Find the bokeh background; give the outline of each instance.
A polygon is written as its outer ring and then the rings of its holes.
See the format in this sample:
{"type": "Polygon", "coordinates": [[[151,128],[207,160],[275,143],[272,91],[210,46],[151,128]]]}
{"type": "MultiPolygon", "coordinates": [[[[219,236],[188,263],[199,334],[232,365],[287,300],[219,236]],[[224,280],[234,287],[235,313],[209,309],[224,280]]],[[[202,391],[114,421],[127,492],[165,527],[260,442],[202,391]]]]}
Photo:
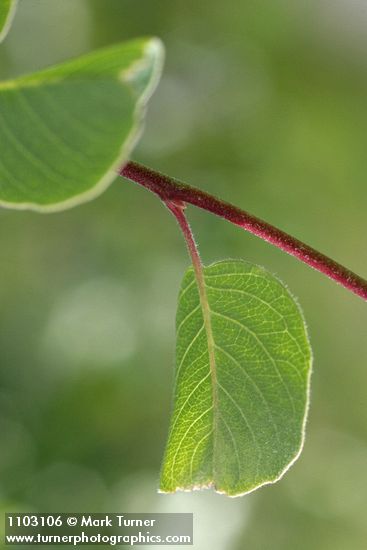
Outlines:
{"type": "MultiPolygon", "coordinates": [[[[366,405],[367,309],[363,301],[281,252],[225,222],[190,207],[189,213],[205,263],[228,257],[242,258],[265,266],[287,283],[304,308],[314,349],[312,399],[304,453],[280,483],[234,500],[211,492],[166,496],[157,494],[158,473],[168,427],[174,367],[174,316],[181,277],[189,262],[177,225],[153,195],[120,178],[96,201],[56,215],[0,211],[0,495],[2,511],[193,511],[195,515],[195,549],[248,550],[365,550],[367,535],[367,409],[366,405]]],[[[367,190],[367,4],[362,0],[261,0],[257,2],[176,0],[21,0],[12,31],[0,49],[0,76],[4,78],[46,66],[98,47],[141,35],[159,35],[168,48],[163,79],[151,103],[144,136],[134,154],[134,158],[235,203],[291,233],[362,274],[367,275],[366,220],[367,190]]]]}

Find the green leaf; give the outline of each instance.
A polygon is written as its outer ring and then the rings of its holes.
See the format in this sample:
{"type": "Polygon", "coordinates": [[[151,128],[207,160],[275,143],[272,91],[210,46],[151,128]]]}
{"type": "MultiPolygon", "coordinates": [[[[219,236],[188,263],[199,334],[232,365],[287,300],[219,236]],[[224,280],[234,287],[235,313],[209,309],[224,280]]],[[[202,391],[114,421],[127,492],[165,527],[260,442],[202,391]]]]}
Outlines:
{"type": "Polygon", "coordinates": [[[187,270],[181,287],[177,317],[177,361],[173,416],[161,476],[160,491],[167,492],[212,487],[218,492],[234,496],[245,494],[263,485],[277,481],[297,458],[302,449],[308,404],[311,351],[303,318],[300,309],[284,285],[262,268],[242,261],[223,261],[204,268],[207,303],[201,305],[193,268],[187,270]],[[209,322],[205,323],[202,308],[207,307],[209,311],[209,322]]]}
{"type": "Polygon", "coordinates": [[[8,32],[16,10],[17,0],[0,0],[0,42],[2,42],[8,32]]]}
{"type": "Polygon", "coordinates": [[[11,208],[27,208],[42,211],[54,211],[73,206],[97,196],[109,185],[116,176],[115,170],[128,158],[140,134],[145,106],[158,81],[162,66],[163,48],[160,41],[154,38],[137,40],[96,51],[72,61],[10,81],[0,83],[0,205],[11,208]]]}

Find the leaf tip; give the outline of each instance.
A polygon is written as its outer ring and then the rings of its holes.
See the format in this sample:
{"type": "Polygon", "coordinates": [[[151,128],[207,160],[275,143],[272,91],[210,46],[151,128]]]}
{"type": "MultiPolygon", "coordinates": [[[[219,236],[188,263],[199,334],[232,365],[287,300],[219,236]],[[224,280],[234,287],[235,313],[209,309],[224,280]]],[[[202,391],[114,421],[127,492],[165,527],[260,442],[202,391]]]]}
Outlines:
{"type": "Polygon", "coordinates": [[[121,72],[120,76],[120,80],[130,85],[134,89],[135,93],[139,96],[142,103],[146,103],[153,93],[157,86],[163,69],[165,53],[163,42],[157,37],[144,39],[142,49],[142,56],[129,67],[121,72]]]}
{"type": "Polygon", "coordinates": [[[177,486],[170,488],[165,488],[160,485],[157,491],[160,494],[174,494],[180,492],[187,492],[185,493],[196,491],[215,489],[213,482],[208,482],[210,483],[191,485],[186,486],[180,487],[182,486],[177,486]]]}

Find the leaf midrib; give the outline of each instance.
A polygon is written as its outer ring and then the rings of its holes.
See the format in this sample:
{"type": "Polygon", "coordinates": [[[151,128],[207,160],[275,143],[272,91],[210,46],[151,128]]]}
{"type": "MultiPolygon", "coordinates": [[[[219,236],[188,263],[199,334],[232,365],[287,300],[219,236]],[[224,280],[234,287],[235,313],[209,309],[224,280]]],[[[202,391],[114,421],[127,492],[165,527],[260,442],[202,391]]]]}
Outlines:
{"type": "Polygon", "coordinates": [[[215,354],[215,344],[211,319],[211,312],[208,299],[205,280],[204,272],[202,264],[198,266],[193,265],[197,283],[199,296],[203,317],[204,326],[207,338],[208,354],[212,388],[213,412],[213,453],[212,476],[215,482],[215,475],[214,471],[216,462],[216,438],[218,431],[218,414],[219,410],[218,405],[218,393],[217,368],[215,354]]]}

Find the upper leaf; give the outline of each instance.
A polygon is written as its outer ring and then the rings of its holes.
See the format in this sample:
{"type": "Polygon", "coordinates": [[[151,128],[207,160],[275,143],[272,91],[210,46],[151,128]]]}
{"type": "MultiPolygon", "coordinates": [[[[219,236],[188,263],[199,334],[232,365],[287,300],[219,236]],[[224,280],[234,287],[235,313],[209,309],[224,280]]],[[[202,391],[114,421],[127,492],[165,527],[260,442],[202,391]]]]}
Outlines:
{"type": "Polygon", "coordinates": [[[12,208],[27,208],[42,211],[53,211],[70,207],[95,197],[103,191],[116,176],[115,169],[127,159],[139,136],[145,105],[156,85],[160,75],[163,56],[163,46],[159,40],[154,38],[137,40],[103,49],[63,64],[13,80],[0,83],[0,205],[12,208]]]}
{"type": "Polygon", "coordinates": [[[308,404],[309,380],[311,365],[311,352],[304,321],[300,309],[284,285],[263,269],[242,261],[224,261],[204,268],[207,304],[201,303],[192,267],[186,272],[181,289],[177,317],[177,361],[173,417],[161,477],[160,491],[167,492],[212,487],[219,492],[234,496],[249,492],[261,486],[278,480],[299,455],[303,444],[305,422],[308,404]],[[203,306],[208,308],[210,320],[206,322],[202,310],[203,306]]]}
{"type": "Polygon", "coordinates": [[[0,42],[2,42],[7,34],[11,24],[15,11],[17,3],[17,0],[0,0],[0,42]]]}

